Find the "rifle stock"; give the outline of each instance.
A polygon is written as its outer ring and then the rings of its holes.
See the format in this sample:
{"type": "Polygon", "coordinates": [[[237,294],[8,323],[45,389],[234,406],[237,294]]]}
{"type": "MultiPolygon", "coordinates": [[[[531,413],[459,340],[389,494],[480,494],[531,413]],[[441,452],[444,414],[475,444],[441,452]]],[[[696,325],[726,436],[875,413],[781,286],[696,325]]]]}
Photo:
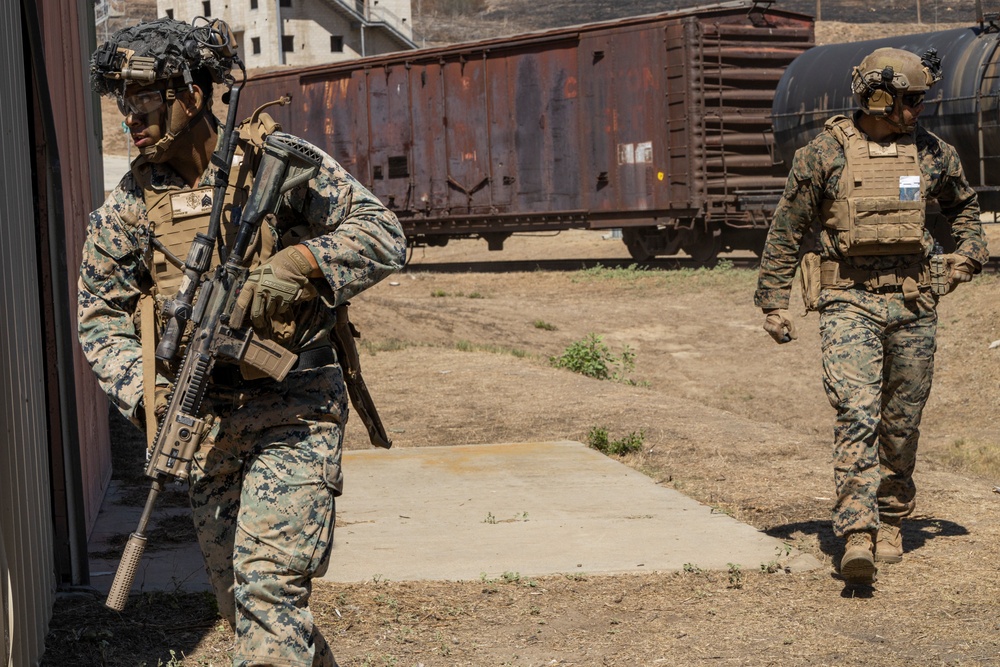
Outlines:
{"type": "Polygon", "coordinates": [[[195,325],[165,413],[158,427],[146,473],[153,481],[137,530],[129,537],[105,605],[116,611],[123,611],[146,545],[145,531],[158,495],[170,480],[187,480],[193,455],[212,423],[200,416],[201,406],[209,387],[212,370],[218,360],[251,363],[276,380],[281,381],[294,363],[296,355],[271,342],[257,338],[249,326],[242,326],[242,317],[232,318],[236,299],[250,271],[244,258],[265,216],[273,212],[282,193],[313,178],[321,162],[321,155],[308,144],[295,138],[269,136],[265,141],[263,157],[253,183],[247,204],[239,220],[239,227],[225,263],[216,268],[213,278],[202,285],[192,309],[191,320],[195,325]]]}

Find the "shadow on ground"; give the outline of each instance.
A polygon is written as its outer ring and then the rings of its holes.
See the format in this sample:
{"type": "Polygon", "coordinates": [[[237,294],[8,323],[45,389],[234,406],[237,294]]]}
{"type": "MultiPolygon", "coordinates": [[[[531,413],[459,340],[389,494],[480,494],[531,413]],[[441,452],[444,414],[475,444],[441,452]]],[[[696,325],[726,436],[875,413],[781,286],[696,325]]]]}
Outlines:
{"type": "MultiPolygon", "coordinates": [[[[960,524],[947,520],[924,516],[904,519],[902,525],[903,545],[906,552],[918,551],[929,541],[935,538],[968,535],[968,530],[960,524]]],[[[845,550],[843,540],[835,535],[829,520],[810,520],[806,521],[774,526],[764,531],[767,535],[784,540],[792,540],[796,534],[816,536],[821,551],[837,563],[845,550]]]]}

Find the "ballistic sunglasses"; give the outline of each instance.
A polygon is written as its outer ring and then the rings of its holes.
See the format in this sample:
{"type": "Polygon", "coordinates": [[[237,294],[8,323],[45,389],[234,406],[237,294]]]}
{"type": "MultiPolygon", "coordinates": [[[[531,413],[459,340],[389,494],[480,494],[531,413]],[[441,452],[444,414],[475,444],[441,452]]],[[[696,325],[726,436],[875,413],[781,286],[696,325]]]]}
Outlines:
{"type": "Polygon", "coordinates": [[[149,90],[142,90],[134,94],[126,96],[118,95],[117,100],[118,107],[121,113],[126,116],[130,114],[137,116],[144,116],[158,109],[165,103],[167,90],[181,90],[179,89],[151,89],[149,90]]]}

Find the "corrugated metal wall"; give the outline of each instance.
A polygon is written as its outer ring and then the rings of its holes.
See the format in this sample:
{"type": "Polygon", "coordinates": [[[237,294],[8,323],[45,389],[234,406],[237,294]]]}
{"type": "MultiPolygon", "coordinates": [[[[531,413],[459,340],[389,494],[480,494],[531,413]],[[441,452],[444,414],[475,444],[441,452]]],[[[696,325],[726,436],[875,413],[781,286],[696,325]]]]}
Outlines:
{"type": "Polygon", "coordinates": [[[0,88],[5,92],[0,98],[0,155],[4,156],[0,164],[0,439],[0,524],[0,586],[7,592],[3,599],[5,664],[19,667],[35,664],[42,651],[55,588],[48,449],[47,410],[43,346],[39,344],[44,338],[40,305],[38,250],[36,246],[36,212],[32,176],[33,146],[26,81],[25,44],[20,6],[8,2],[0,26],[0,88]]]}
{"type": "Polygon", "coordinates": [[[87,66],[94,43],[92,6],[70,0],[37,3],[33,0],[6,0],[0,7],[0,107],[0,247],[0,640],[0,667],[32,667],[40,660],[57,585],[89,583],[86,544],[111,474],[106,403],[76,345],[75,286],[87,215],[103,192],[98,114],[87,86],[87,66]]]}
{"type": "MultiPolygon", "coordinates": [[[[59,383],[74,389],[63,394],[63,414],[73,422],[71,431],[54,453],[54,458],[63,457],[67,473],[52,481],[57,487],[56,498],[65,497],[69,533],[63,539],[85,546],[112,476],[107,415],[108,403],[76,341],[76,290],[80,259],[89,214],[103,198],[103,171],[100,153],[96,148],[101,145],[98,98],[89,89],[89,58],[95,47],[93,4],[64,0],[36,4],[44,50],[45,70],[58,155],[57,173],[60,214],[59,228],[52,230],[63,244],[64,258],[53,258],[53,279],[63,281],[54,301],[56,324],[62,318],[68,339],[58,347],[62,376],[59,383]],[[61,274],[57,265],[60,260],[64,265],[61,274]]],[[[85,583],[86,554],[73,554],[72,583],[85,583]]],[[[60,566],[63,581],[70,581],[60,566]]]]}

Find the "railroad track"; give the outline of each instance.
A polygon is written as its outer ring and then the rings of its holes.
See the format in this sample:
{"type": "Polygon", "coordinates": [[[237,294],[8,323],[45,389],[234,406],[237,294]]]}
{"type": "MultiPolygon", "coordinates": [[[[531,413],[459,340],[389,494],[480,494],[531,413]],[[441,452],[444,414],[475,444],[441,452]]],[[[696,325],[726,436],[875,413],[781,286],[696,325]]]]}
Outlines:
{"type": "MultiPolygon", "coordinates": [[[[595,267],[616,268],[626,268],[636,265],[656,270],[671,270],[683,268],[697,268],[704,265],[693,260],[681,258],[659,258],[639,263],[630,258],[608,258],[604,259],[507,260],[466,262],[433,262],[408,264],[403,272],[466,273],[495,273],[543,271],[577,271],[595,267]]],[[[733,260],[733,265],[742,268],[752,268],[757,266],[757,258],[741,258],[733,260]]]]}
{"type": "MultiPolygon", "coordinates": [[[[570,272],[599,267],[624,269],[636,265],[655,270],[697,269],[705,265],[689,258],[659,258],[639,263],[630,258],[608,258],[604,259],[518,260],[514,261],[508,260],[465,262],[432,262],[408,264],[402,271],[407,272],[456,273],[493,273],[526,272],[541,270],[570,272]]],[[[755,269],[758,265],[758,258],[747,256],[723,257],[719,260],[729,262],[734,268],[747,269],[755,269]]],[[[995,274],[1000,273],[1000,256],[992,256],[983,268],[984,273],[995,274]]]]}

